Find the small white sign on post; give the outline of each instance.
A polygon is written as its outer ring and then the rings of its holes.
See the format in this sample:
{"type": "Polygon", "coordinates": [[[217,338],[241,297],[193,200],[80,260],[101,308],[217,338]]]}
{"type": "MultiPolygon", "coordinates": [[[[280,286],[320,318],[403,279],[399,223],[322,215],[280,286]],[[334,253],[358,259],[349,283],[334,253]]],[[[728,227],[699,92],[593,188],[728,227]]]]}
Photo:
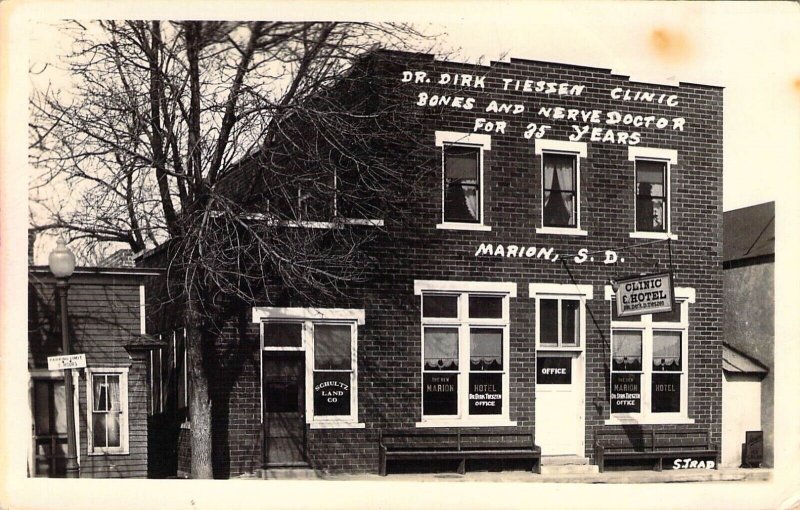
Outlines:
{"type": "Polygon", "coordinates": [[[85,354],[71,354],[73,355],[54,356],[48,357],[48,370],[59,370],[83,368],[87,367],[85,354]]]}
{"type": "Polygon", "coordinates": [[[622,317],[672,311],[674,297],[672,277],[671,273],[662,273],[632,277],[619,281],[616,296],[617,316],[622,317]]]}

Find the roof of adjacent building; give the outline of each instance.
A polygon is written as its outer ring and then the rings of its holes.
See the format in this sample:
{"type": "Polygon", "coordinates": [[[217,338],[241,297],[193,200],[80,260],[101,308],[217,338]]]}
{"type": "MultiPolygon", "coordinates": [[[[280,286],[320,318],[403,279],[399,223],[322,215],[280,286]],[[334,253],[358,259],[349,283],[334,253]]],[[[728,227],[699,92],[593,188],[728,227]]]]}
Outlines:
{"type": "Polygon", "coordinates": [[[730,373],[751,374],[766,376],[770,370],[763,364],[757,360],[735,349],[726,343],[723,343],[723,370],[730,373]]]}
{"type": "Polygon", "coordinates": [[[724,212],[724,229],[723,258],[724,262],[747,259],[768,255],[774,255],[775,233],[774,229],[775,207],[774,201],[761,204],[724,212]]]}

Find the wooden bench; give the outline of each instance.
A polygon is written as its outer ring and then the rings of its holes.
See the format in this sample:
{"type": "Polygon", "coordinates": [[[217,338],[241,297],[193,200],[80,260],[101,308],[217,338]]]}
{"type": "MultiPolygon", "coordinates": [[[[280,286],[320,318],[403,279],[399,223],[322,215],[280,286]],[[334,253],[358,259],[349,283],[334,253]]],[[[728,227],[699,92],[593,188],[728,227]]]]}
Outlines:
{"type": "Polygon", "coordinates": [[[381,431],[379,438],[379,475],[386,476],[388,460],[458,460],[458,474],[464,474],[467,459],[517,459],[530,460],[532,464],[532,472],[541,473],[541,448],[535,445],[532,430],[522,431],[498,431],[486,429],[471,430],[459,429],[453,431],[438,429],[406,429],[381,431]]]}
{"type": "Polygon", "coordinates": [[[653,470],[662,471],[664,459],[690,458],[696,460],[713,460],[715,469],[719,469],[720,459],[720,448],[711,442],[710,430],[703,431],[695,428],[691,429],[643,430],[638,427],[627,427],[623,429],[601,429],[596,432],[594,449],[595,453],[595,461],[599,467],[600,473],[604,471],[606,460],[649,460],[653,462],[653,470]]]}

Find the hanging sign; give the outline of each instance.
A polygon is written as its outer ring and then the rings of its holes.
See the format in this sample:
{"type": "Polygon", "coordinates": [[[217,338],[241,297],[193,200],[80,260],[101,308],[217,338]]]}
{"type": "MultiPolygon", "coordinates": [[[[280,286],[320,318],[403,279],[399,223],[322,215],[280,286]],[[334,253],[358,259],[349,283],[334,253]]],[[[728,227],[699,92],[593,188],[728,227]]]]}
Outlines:
{"type": "Polygon", "coordinates": [[[656,274],[639,276],[624,279],[618,282],[618,287],[616,291],[616,298],[617,316],[623,317],[665,312],[671,312],[673,307],[674,295],[672,277],[671,273],[656,274]]]}
{"type": "Polygon", "coordinates": [[[87,364],[85,354],[71,354],[73,355],[54,356],[48,357],[48,371],[69,369],[86,368],[87,364]]]}

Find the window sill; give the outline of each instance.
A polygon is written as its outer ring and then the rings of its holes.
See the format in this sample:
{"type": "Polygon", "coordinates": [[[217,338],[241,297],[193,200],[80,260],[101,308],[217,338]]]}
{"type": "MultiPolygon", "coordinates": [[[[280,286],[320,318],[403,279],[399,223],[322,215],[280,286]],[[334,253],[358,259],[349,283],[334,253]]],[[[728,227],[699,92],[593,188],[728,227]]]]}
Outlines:
{"type": "Polygon", "coordinates": [[[561,346],[550,344],[537,344],[536,350],[540,351],[557,352],[583,352],[583,346],[561,346]]]}
{"type": "Polygon", "coordinates": [[[694,419],[682,416],[665,416],[650,415],[646,416],[636,417],[631,416],[621,417],[611,417],[604,422],[605,425],[658,425],[681,424],[691,424],[695,423],[694,419]]]}
{"type": "Polygon", "coordinates": [[[365,423],[361,423],[352,421],[316,421],[309,424],[309,429],[360,429],[365,428],[365,423]]]}
{"type": "Polygon", "coordinates": [[[89,458],[90,457],[94,457],[114,455],[129,455],[129,451],[94,451],[88,453],[89,458]]]}
{"type": "Polygon", "coordinates": [[[673,240],[677,240],[678,236],[669,232],[632,232],[628,234],[630,238],[639,239],[666,240],[668,239],[673,240]]]}
{"type": "Polygon", "coordinates": [[[588,236],[588,232],[584,230],[577,228],[551,227],[540,227],[536,229],[536,233],[539,234],[561,235],[580,236],[588,236]]]}
{"type": "Polygon", "coordinates": [[[294,228],[328,229],[339,228],[345,225],[384,227],[384,220],[380,219],[370,219],[344,218],[335,221],[300,221],[292,220],[281,222],[282,227],[283,226],[294,228]]]}
{"type": "Polygon", "coordinates": [[[464,223],[448,222],[444,222],[436,225],[436,229],[451,230],[478,231],[491,231],[491,226],[475,223],[464,223]]]}
{"type": "Polygon", "coordinates": [[[517,426],[517,422],[500,418],[489,420],[472,419],[437,419],[423,420],[415,424],[416,428],[457,427],[512,427],[517,426]]]}

